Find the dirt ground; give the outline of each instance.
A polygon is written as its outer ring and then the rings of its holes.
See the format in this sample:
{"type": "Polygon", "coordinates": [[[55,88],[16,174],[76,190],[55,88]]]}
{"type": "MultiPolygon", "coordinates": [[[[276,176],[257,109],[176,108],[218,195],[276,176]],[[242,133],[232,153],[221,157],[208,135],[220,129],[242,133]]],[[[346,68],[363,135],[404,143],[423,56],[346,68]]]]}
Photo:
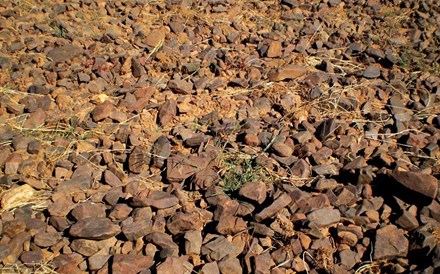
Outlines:
{"type": "Polygon", "coordinates": [[[274,1],[190,0],[63,0],[0,0],[0,273],[187,273],[224,274],[247,273],[437,273],[440,269],[440,59],[440,7],[436,0],[343,0],[278,0],[274,1]]]}

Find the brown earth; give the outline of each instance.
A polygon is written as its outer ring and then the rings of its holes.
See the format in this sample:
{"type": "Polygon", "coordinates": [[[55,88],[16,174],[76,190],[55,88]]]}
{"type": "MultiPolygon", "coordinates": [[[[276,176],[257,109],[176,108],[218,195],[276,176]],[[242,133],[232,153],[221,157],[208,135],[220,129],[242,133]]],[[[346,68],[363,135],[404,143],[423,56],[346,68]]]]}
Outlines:
{"type": "Polygon", "coordinates": [[[0,0],[0,273],[272,273],[437,273],[440,269],[440,151],[440,9],[435,0],[384,1],[298,0],[259,1],[201,0],[138,0],[116,1],[92,0],[0,0]]]}

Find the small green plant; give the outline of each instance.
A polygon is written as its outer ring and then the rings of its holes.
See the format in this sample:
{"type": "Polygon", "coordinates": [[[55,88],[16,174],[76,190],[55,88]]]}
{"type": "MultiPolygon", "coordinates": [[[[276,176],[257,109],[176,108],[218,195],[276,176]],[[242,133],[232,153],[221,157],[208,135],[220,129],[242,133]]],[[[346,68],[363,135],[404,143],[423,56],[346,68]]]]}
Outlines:
{"type": "Polygon", "coordinates": [[[231,158],[224,161],[224,172],[222,178],[224,191],[229,192],[233,192],[239,189],[244,184],[248,182],[252,182],[257,180],[261,178],[262,167],[257,164],[253,163],[252,159],[241,159],[237,158],[235,159],[231,158]]]}

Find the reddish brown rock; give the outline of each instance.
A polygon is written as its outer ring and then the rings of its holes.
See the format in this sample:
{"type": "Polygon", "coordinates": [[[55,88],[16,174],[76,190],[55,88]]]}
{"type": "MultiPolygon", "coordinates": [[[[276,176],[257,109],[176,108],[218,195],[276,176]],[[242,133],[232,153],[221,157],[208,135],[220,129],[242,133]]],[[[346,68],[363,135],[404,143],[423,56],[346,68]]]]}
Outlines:
{"type": "Polygon", "coordinates": [[[387,225],[377,230],[374,245],[374,254],[373,258],[376,260],[380,260],[384,259],[388,260],[393,259],[400,257],[406,257],[408,250],[409,246],[409,242],[405,235],[405,232],[393,225],[387,225]]]}
{"type": "Polygon", "coordinates": [[[128,224],[124,224],[122,227],[122,232],[126,238],[130,241],[134,241],[142,237],[147,235],[152,232],[152,226],[153,224],[151,219],[143,219],[145,220],[141,220],[133,222],[128,224]]]}
{"type": "Polygon", "coordinates": [[[268,48],[267,53],[266,52],[267,57],[273,58],[276,57],[280,57],[282,53],[282,46],[281,42],[277,41],[271,41],[268,48]]]}
{"type": "Polygon", "coordinates": [[[273,82],[281,81],[286,80],[296,79],[306,74],[307,71],[305,67],[297,65],[289,65],[284,67],[276,69],[271,70],[268,74],[268,79],[273,82]]]}
{"type": "Polygon", "coordinates": [[[159,107],[158,119],[159,123],[162,127],[167,125],[173,120],[177,113],[177,102],[174,100],[167,100],[164,104],[159,107]]]}
{"type": "Polygon", "coordinates": [[[203,226],[203,220],[202,220],[200,215],[195,212],[186,213],[178,212],[177,213],[170,217],[167,223],[167,227],[170,232],[174,235],[189,230],[201,230],[203,226]]]}
{"type": "Polygon", "coordinates": [[[193,91],[193,84],[189,82],[182,80],[170,80],[168,84],[168,88],[172,90],[174,92],[180,94],[185,94],[183,95],[191,94],[193,91]]]}
{"type": "Polygon", "coordinates": [[[74,237],[88,239],[97,240],[101,240],[110,238],[118,234],[122,231],[119,226],[112,223],[109,219],[100,217],[98,218],[87,218],[79,220],[78,222],[72,225],[69,231],[69,234],[74,237]]]}
{"type": "Polygon", "coordinates": [[[116,255],[113,255],[110,268],[112,273],[117,274],[136,274],[140,272],[148,269],[153,266],[154,262],[153,258],[149,256],[138,255],[132,254],[120,254],[116,255]]]}
{"type": "Polygon", "coordinates": [[[216,231],[221,234],[224,235],[235,235],[235,234],[246,230],[247,229],[247,225],[245,221],[242,218],[236,217],[229,215],[225,215],[220,218],[220,219],[216,227],[216,231]]]}
{"type": "Polygon", "coordinates": [[[407,171],[394,171],[389,174],[394,180],[406,189],[421,197],[424,200],[418,202],[424,202],[428,204],[437,196],[439,185],[438,180],[434,176],[427,174],[420,173],[407,171]]]}
{"type": "Polygon", "coordinates": [[[307,219],[312,223],[320,227],[328,226],[340,222],[341,216],[339,210],[330,208],[321,208],[323,209],[318,209],[312,212],[307,215],[307,219]]]}
{"type": "Polygon", "coordinates": [[[272,146],[273,149],[275,153],[279,156],[284,157],[288,157],[292,155],[293,151],[293,149],[289,146],[284,143],[280,142],[275,142],[272,146]]]}
{"type": "Polygon", "coordinates": [[[291,197],[286,192],[279,197],[269,206],[264,209],[259,213],[256,215],[255,219],[259,222],[273,216],[285,207],[289,205],[292,201],[291,197]]]}
{"type": "Polygon", "coordinates": [[[262,182],[247,182],[249,183],[245,183],[240,189],[239,194],[241,196],[257,202],[261,204],[266,200],[267,192],[266,184],[262,182]]]}
{"type": "Polygon", "coordinates": [[[109,117],[110,114],[114,108],[113,104],[107,101],[103,103],[98,105],[97,105],[91,113],[91,118],[92,116],[93,121],[97,122],[105,119],[109,117]]]}
{"type": "Polygon", "coordinates": [[[130,154],[128,160],[128,167],[131,172],[138,174],[143,172],[148,169],[148,165],[150,162],[150,155],[146,148],[142,146],[135,146],[131,153],[130,154]]]}

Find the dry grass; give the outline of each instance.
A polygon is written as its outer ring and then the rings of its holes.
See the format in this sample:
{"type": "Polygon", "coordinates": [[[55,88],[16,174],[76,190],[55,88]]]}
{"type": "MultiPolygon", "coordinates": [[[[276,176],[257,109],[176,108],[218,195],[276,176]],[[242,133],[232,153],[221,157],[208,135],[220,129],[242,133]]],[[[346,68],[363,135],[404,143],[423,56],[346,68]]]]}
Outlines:
{"type": "Polygon", "coordinates": [[[55,271],[55,266],[50,262],[45,262],[43,263],[21,264],[15,263],[17,264],[11,264],[0,268],[0,273],[3,274],[52,274],[59,273],[55,271]]]}

